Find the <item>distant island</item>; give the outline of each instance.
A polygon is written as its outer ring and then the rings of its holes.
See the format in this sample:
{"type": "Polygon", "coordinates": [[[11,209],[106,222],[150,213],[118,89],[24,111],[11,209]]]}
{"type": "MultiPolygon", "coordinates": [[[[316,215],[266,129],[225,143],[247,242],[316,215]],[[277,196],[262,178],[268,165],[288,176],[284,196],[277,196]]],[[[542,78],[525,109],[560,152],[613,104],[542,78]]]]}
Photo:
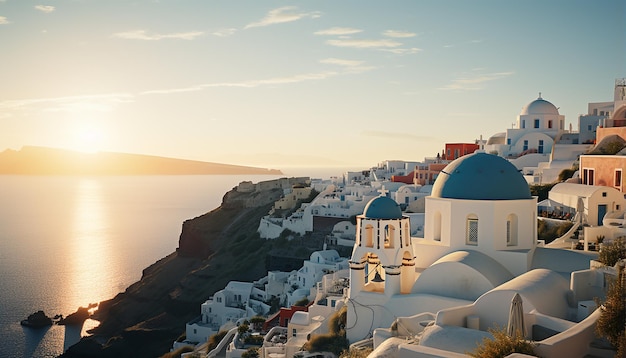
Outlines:
{"type": "Polygon", "coordinates": [[[26,146],[19,151],[8,149],[0,153],[0,175],[140,175],[236,175],[240,174],[253,175],[282,175],[280,170],[180,159],[136,154],[107,152],[87,153],[48,147],[26,146]]]}

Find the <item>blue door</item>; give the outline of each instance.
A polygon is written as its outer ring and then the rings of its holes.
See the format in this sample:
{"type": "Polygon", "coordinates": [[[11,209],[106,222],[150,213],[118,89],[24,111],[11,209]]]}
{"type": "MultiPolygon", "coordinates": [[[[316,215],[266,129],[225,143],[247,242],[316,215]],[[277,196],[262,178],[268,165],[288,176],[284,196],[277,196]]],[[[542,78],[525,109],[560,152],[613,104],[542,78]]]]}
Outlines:
{"type": "Polygon", "coordinates": [[[605,204],[601,204],[603,205],[598,205],[598,226],[602,225],[603,223],[603,219],[605,215],[607,212],[607,205],[605,204]]]}

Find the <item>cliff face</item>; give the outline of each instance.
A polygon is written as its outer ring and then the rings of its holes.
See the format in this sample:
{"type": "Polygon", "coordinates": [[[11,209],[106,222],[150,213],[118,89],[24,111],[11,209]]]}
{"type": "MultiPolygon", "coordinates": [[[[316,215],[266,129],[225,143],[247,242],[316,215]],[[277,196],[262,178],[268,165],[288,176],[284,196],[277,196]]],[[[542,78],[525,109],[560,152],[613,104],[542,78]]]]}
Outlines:
{"type": "Polygon", "coordinates": [[[85,338],[66,352],[62,357],[156,357],[167,352],[176,338],[184,331],[185,323],[200,314],[200,306],[210,295],[225,287],[230,280],[252,281],[258,279],[266,274],[265,258],[271,247],[271,242],[261,239],[256,232],[260,218],[265,215],[273,204],[282,194],[282,189],[274,187],[263,189],[240,191],[235,188],[226,194],[220,207],[206,214],[184,222],[177,251],[158,261],[143,271],[142,278],[112,299],[101,303],[94,317],[102,323],[92,332],[94,336],[85,338]]]}

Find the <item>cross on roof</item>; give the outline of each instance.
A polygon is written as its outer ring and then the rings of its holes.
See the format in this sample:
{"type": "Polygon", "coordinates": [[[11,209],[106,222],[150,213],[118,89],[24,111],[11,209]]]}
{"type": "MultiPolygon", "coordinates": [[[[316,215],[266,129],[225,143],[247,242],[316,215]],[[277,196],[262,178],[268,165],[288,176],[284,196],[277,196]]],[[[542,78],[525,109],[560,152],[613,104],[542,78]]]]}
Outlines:
{"type": "Polygon", "coordinates": [[[384,196],[386,197],[389,192],[389,190],[386,190],[384,185],[382,185],[381,189],[377,191],[382,195],[380,196],[384,196]]]}

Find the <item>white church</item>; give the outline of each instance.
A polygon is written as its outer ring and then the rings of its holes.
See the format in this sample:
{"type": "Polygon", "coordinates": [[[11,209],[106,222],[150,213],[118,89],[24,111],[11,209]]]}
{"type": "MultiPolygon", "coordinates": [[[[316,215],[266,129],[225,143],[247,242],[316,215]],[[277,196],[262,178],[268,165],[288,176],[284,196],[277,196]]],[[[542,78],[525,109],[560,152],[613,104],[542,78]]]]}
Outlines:
{"type": "MultiPolygon", "coordinates": [[[[438,177],[425,203],[424,237],[410,237],[410,218],[402,214],[398,204],[390,197],[380,196],[368,202],[362,215],[357,217],[356,240],[350,261],[350,287],[347,300],[347,338],[352,343],[373,338],[375,350],[370,357],[461,357],[472,351],[494,325],[506,327],[512,299],[517,292],[522,298],[526,328],[523,335],[538,342],[537,353],[544,357],[584,357],[588,352],[599,310],[595,310],[594,297],[603,297],[608,279],[605,270],[590,270],[590,263],[597,257],[596,253],[540,247],[537,241],[537,199],[531,195],[526,181],[516,167],[503,157],[479,152],[459,158],[448,165],[438,177]]],[[[562,128],[562,118],[557,116],[552,124],[556,130],[562,128]]]]}

